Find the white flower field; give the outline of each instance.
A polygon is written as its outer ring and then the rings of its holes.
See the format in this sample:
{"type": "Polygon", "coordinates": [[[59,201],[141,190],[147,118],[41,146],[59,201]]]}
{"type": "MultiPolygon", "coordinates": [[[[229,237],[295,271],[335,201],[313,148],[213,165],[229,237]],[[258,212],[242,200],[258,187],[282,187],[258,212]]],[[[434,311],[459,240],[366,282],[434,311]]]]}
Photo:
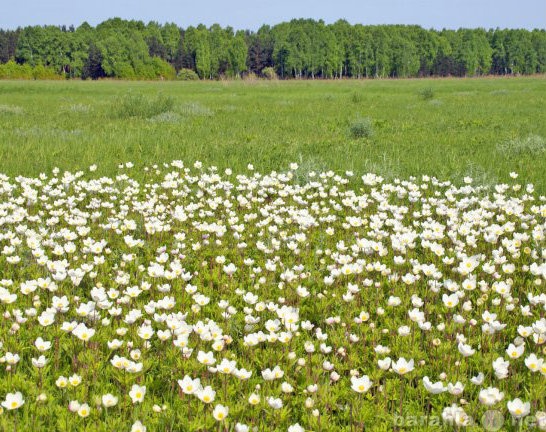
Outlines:
{"type": "Polygon", "coordinates": [[[546,430],[546,199],[511,173],[511,182],[490,187],[475,186],[471,178],[461,178],[460,184],[425,176],[387,182],[375,174],[300,172],[296,163],[283,172],[257,173],[251,165],[244,173],[176,161],[159,166],[137,167],[130,163],[121,165],[116,176],[100,178],[94,166],[87,172],[63,173],[58,170],[33,178],[0,176],[0,401],[0,431],[346,431],[438,428],[444,430],[546,430]]]}

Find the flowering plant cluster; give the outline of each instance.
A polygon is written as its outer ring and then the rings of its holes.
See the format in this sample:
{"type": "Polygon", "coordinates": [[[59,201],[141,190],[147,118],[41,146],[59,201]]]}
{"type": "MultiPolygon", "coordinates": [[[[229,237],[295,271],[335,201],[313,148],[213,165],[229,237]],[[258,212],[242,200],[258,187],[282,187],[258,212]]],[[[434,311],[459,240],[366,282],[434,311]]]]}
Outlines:
{"type": "Polygon", "coordinates": [[[0,429],[43,430],[197,431],[208,430],[350,431],[391,424],[393,418],[403,415],[440,415],[447,427],[462,428],[493,408],[517,420],[534,415],[537,427],[546,431],[546,291],[546,197],[538,197],[531,186],[516,183],[497,185],[491,189],[475,186],[469,177],[460,186],[431,177],[386,182],[380,176],[308,172],[302,182],[295,163],[283,172],[240,174],[178,162],[138,169],[124,163],[115,177],[98,177],[95,172],[54,172],[34,178],[0,176],[0,372],[0,429]]]}

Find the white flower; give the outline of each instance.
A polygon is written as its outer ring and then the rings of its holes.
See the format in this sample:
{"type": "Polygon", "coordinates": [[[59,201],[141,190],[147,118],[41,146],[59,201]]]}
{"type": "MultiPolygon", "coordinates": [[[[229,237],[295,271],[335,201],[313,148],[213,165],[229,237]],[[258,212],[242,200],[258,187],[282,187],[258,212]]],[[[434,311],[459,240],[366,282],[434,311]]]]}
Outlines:
{"type": "Polygon", "coordinates": [[[391,359],[390,357],[386,357],[386,358],[378,360],[378,365],[380,369],[386,371],[390,369],[391,365],[391,359]]]}
{"type": "Polygon", "coordinates": [[[476,350],[471,347],[471,346],[466,344],[462,342],[459,342],[458,347],[459,352],[465,357],[467,357],[471,356],[475,354],[476,350]]]}
{"type": "Polygon", "coordinates": [[[254,393],[253,393],[249,396],[248,401],[251,405],[256,405],[260,403],[260,396],[254,393]]]}
{"type": "Polygon", "coordinates": [[[518,398],[507,402],[507,407],[511,415],[515,418],[521,418],[527,416],[530,412],[530,403],[525,401],[525,403],[518,398]]]}
{"type": "Polygon", "coordinates": [[[453,308],[458,305],[459,301],[459,297],[456,292],[452,294],[448,295],[443,293],[442,300],[444,304],[447,308],[453,308]]]}
{"type": "Polygon", "coordinates": [[[131,397],[133,405],[134,404],[143,402],[144,397],[146,393],[146,386],[140,386],[137,384],[133,384],[133,385],[129,393],[130,398],[131,397]]]}
{"type": "Polygon", "coordinates": [[[40,352],[44,352],[47,351],[51,348],[51,342],[47,341],[45,341],[40,337],[38,337],[35,341],[35,346],[40,352]]]}
{"type": "Polygon", "coordinates": [[[282,400],[279,398],[269,397],[267,400],[268,405],[272,408],[274,409],[278,409],[282,408],[283,404],[282,400]]]}
{"type": "Polygon", "coordinates": [[[68,407],[69,411],[74,413],[78,411],[81,405],[78,400],[72,400],[71,402],[70,400],[68,407]]]}
{"type": "Polygon", "coordinates": [[[130,432],[146,432],[147,430],[146,426],[144,426],[138,419],[132,426],[130,432]]]}
{"type": "Polygon", "coordinates": [[[351,387],[355,392],[359,393],[363,393],[367,392],[372,385],[372,383],[367,375],[363,375],[362,377],[358,378],[354,376],[351,379],[352,386],[351,387]]]}
{"type": "Polygon", "coordinates": [[[392,362],[392,369],[397,373],[400,375],[403,375],[413,371],[414,367],[414,360],[412,359],[408,361],[403,357],[401,357],[398,361],[394,362],[392,362]]]}
{"type": "Polygon", "coordinates": [[[207,404],[213,402],[215,398],[216,393],[212,388],[211,386],[207,386],[197,391],[197,397],[203,402],[207,404]]]}
{"type": "Polygon", "coordinates": [[[107,408],[115,406],[118,402],[118,398],[109,393],[102,396],[102,403],[105,408],[107,408]]]}
{"type": "Polygon", "coordinates": [[[452,406],[444,408],[442,412],[442,418],[446,423],[451,424],[457,426],[466,426],[470,423],[470,419],[463,409],[455,404],[452,405],[452,406]]]}
{"type": "Polygon", "coordinates": [[[423,384],[426,390],[430,393],[435,394],[439,394],[446,391],[447,390],[441,381],[434,383],[431,382],[428,376],[423,377],[423,384]]]}
{"type": "Polygon", "coordinates": [[[481,372],[477,375],[471,378],[471,382],[475,385],[479,385],[478,386],[482,384],[484,380],[485,375],[481,372]]]}
{"type": "Polygon", "coordinates": [[[6,399],[1,404],[2,406],[8,410],[13,410],[18,408],[22,406],[25,402],[24,400],[21,392],[17,392],[15,393],[9,393],[6,395],[6,399]]]}
{"type": "Polygon", "coordinates": [[[90,408],[88,404],[87,403],[83,403],[85,404],[80,405],[77,411],[78,415],[83,418],[89,416],[90,412],[90,408]]]}
{"type": "Polygon", "coordinates": [[[546,430],[546,412],[542,411],[538,411],[535,413],[535,417],[537,422],[537,427],[541,430],[543,431],[546,430]]]}
{"type": "Polygon", "coordinates": [[[188,376],[186,374],[182,380],[178,380],[178,383],[182,390],[184,394],[193,394],[197,392],[197,391],[201,389],[201,385],[200,380],[199,378],[195,379],[195,380],[188,376]]]}
{"type": "Polygon", "coordinates": [[[458,396],[462,394],[464,390],[464,386],[461,382],[457,381],[455,384],[449,383],[448,384],[447,388],[449,393],[453,395],[458,396]]]}
{"type": "Polygon", "coordinates": [[[79,339],[85,342],[86,342],[95,334],[95,330],[92,328],[87,328],[85,324],[81,323],[80,323],[72,330],[72,334],[76,336],[79,339]]]}
{"type": "Polygon", "coordinates": [[[205,365],[211,366],[215,364],[216,361],[214,357],[214,352],[210,351],[206,353],[202,351],[199,351],[197,356],[197,360],[201,363],[205,365]]]}
{"type": "Polygon", "coordinates": [[[499,391],[499,389],[493,387],[489,387],[481,390],[479,394],[479,401],[486,406],[490,406],[495,404],[501,401],[504,397],[504,393],[499,391]]]}
{"type": "Polygon", "coordinates": [[[225,406],[219,404],[217,405],[216,405],[213,411],[213,417],[218,421],[222,421],[227,417],[229,409],[225,406]]]}
{"type": "Polygon", "coordinates": [[[33,366],[38,368],[42,368],[46,365],[48,361],[45,357],[46,356],[41,355],[38,359],[34,358],[32,358],[32,364],[33,366]]]}
{"type": "Polygon", "coordinates": [[[229,264],[222,267],[225,273],[229,276],[233,276],[235,273],[237,269],[235,265],[232,263],[229,264]]]}
{"type": "Polygon", "coordinates": [[[530,370],[533,372],[539,371],[543,365],[545,361],[541,358],[537,358],[537,356],[533,353],[532,353],[524,360],[525,364],[528,368],[530,370]]]}
{"type": "Polygon", "coordinates": [[[507,355],[510,357],[515,359],[518,358],[523,354],[524,350],[524,346],[523,344],[519,346],[516,347],[514,344],[510,344],[506,351],[507,355]]]}
{"type": "Polygon", "coordinates": [[[223,359],[216,367],[216,368],[219,373],[226,374],[230,374],[235,370],[236,366],[236,361],[231,361],[227,359],[223,359]]]}
{"type": "Polygon", "coordinates": [[[76,374],[74,374],[68,378],[68,382],[69,382],[71,386],[76,387],[82,382],[82,377],[76,374]]]}

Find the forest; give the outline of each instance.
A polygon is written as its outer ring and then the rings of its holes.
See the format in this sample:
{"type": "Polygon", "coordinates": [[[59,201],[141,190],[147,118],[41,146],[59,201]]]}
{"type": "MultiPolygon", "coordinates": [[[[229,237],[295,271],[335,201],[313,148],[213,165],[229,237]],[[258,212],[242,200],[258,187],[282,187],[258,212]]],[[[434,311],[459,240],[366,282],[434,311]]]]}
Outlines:
{"type": "Polygon", "coordinates": [[[0,30],[0,79],[58,79],[71,78],[92,79],[107,78],[130,79],[212,79],[245,77],[326,79],[339,78],[393,78],[442,76],[525,75],[546,72],[546,29],[481,29],[435,30],[413,25],[352,25],[343,19],[328,25],[323,20],[297,19],[272,26],[264,25],[256,31],[238,30],[218,25],[181,28],[172,22],[164,24],[112,18],[93,27],[86,22],[78,26],[30,26],[13,30],[0,30]]]}

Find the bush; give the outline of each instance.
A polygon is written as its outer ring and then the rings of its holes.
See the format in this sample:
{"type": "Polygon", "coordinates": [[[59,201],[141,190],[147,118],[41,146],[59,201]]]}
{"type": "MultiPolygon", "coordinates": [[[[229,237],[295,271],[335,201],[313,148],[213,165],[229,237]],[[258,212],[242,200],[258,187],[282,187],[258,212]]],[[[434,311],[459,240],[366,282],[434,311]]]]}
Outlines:
{"type": "Polygon", "coordinates": [[[434,98],[434,91],[432,88],[428,87],[420,90],[419,90],[418,94],[421,99],[426,100],[430,100],[434,98]]]}
{"type": "Polygon", "coordinates": [[[0,64],[0,79],[33,79],[33,68],[28,64],[19,64],[12,60],[11,60],[4,64],[0,64]]]}
{"type": "Polygon", "coordinates": [[[370,138],[373,134],[373,123],[371,118],[367,117],[363,118],[360,118],[356,120],[350,125],[349,130],[351,137],[355,139],[364,138],[370,138]]]}
{"type": "Polygon", "coordinates": [[[273,67],[266,67],[261,72],[264,77],[269,80],[274,80],[278,79],[277,73],[273,67]]]}
{"type": "Polygon", "coordinates": [[[199,77],[196,72],[191,69],[183,68],[181,69],[180,69],[177,75],[177,79],[179,80],[186,81],[192,81],[199,80],[199,77]]]}
{"type": "Polygon", "coordinates": [[[114,104],[114,112],[117,117],[122,118],[150,118],[171,111],[174,106],[174,99],[169,96],[159,95],[155,97],[145,96],[141,94],[129,94],[117,98],[114,104]]]}
{"type": "Polygon", "coordinates": [[[56,73],[53,69],[46,67],[42,65],[38,65],[34,67],[32,74],[34,79],[37,80],[51,80],[62,79],[62,76],[56,73]]]}
{"type": "Polygon", "coordinates": [[[176,74],[175,70],[171,64],[162,59],[158,57],[153,57],[152,62],[153,67],[155,75],[155,78],[159,79],[170,80],[175,78],[176,74]]]}

